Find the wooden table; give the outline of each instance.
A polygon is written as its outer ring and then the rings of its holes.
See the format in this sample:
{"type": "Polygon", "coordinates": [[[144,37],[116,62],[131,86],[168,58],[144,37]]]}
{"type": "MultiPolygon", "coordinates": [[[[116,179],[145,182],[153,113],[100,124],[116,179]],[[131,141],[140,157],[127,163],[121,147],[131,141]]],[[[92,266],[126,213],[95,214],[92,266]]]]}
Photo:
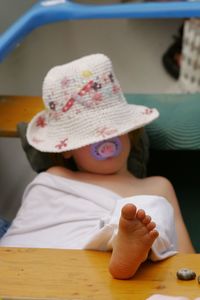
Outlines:
{"type": "Polygon", "coordinates": [[[182,267],[187,267],[193,269],[199,276],[200,272],[200,254],[179,254],[164,261],[156,263],[145,263],[138,271],[134,278],[130,280],[116,280],[111,277],[107,269],[110,253],[97,252],[93,251],[73,250],[26,249],[16,248],[0,248],[0,293],[1,299],[20,299],[29,298],[33,299],[38,298],[76,300],[104,300],[108,299],[137,300],[143,300],[153,294],[176,295],[188,296],[191,300],[200,295],[200,286],[196,280],[188,281],[180,281],[176,279],[176,270],[182,267]]]}

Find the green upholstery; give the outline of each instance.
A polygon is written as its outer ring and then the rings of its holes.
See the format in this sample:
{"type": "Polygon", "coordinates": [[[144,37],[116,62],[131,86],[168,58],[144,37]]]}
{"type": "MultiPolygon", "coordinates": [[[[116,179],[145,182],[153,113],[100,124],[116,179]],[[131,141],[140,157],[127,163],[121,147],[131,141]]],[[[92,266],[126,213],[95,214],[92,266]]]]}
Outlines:
{"type": "Polygon", "coordinates": [[[126,98],[129,103],[139,104],[157,108],[160,113],[160,117],[149,125],[146,128],[151,144],[151,148],[158,150],[195,150],[200,149],[200,94],[158,94],[154,95],[144,94],[126,94],[126,98]]]}

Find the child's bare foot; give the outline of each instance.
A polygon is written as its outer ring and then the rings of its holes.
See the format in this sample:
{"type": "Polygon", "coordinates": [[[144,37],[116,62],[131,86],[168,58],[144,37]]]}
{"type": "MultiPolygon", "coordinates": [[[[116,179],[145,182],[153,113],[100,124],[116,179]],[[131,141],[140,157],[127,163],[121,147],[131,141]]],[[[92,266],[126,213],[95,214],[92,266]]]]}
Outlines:
{"type": "Polygon", "coordinates": [[[122,209],[121,213],[121,217],[119,223],[119,230],[114,243],[113,250],[110,262],[109,268],[110,272],[114,278],[121,279],[127,279],[132,277],[140,266],[142,262],[146,260],[150,249],[154,241],[158,236],[158,232],[155,228],[156,224],[151,221],[151,217],[149,216],[141,209],[137,210],[134,204],[126,204],[122,209]]]}

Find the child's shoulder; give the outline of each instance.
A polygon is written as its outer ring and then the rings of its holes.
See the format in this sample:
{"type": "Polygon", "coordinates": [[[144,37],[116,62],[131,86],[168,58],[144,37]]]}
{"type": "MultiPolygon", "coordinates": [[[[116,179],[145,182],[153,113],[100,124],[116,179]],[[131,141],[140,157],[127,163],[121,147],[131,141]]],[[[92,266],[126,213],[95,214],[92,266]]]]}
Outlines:
{"type": "Polygon", "coordinates": [[[143,179],[143,185],[149,192],[149,193],[162,196],[166,198],[168,198],[174,193],[174,189],[172,184],[166,177],[158,176],[151,176],[143,179]]]}
{"type": "Polygon", "coordinates": [[[165,186],[171,185],[170,179],[169,181],[166,177],[160,176],[150,176],[143,179],[146,183],[152,184],[155,183],[159,183],[160,185],[165,186]]]}
{"type": "Polygon", "coordinates": [[[54,167],[49,168],[46,172],[51,174],[63,177],[72,178],[73,174],[74,173],[70,170],[64,167],[60,166],[52,166],[54,167]]]}

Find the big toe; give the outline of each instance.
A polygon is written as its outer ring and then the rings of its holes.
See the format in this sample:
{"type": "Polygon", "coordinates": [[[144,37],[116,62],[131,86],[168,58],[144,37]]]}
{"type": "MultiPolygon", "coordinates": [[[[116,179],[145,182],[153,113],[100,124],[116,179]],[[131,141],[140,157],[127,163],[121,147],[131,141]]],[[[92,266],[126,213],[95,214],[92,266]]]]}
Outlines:
{"type": "Polygon", "coordinates": [[[131,220],[135,218],[136,214],[136,210],[137,210],[135,205],[133,204],[128,203],[128,204],[125,205],[122,209],[121,214],[123,218],[127,220],[131,220]]]}

